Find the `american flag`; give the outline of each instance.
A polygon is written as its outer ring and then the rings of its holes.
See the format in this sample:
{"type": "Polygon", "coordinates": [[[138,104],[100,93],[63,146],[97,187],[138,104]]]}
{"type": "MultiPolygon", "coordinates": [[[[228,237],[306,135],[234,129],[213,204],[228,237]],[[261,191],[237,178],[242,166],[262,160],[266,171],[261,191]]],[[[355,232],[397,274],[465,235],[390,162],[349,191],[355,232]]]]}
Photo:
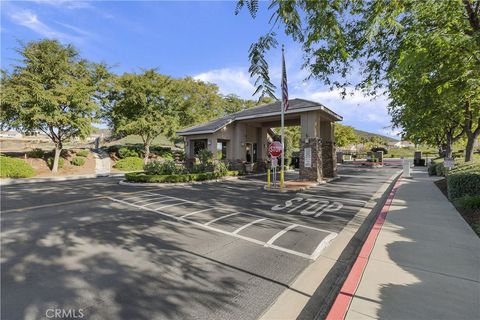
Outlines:
{"type": "Polygon", "coordinates": [[[288,92],[287,77],[285,63],[284,52],[282,47],[282,85],[281,83],[282,91],[282,99],[283,103],[284,111],[287,111],[289,106],[288,99],[288,92]]]}

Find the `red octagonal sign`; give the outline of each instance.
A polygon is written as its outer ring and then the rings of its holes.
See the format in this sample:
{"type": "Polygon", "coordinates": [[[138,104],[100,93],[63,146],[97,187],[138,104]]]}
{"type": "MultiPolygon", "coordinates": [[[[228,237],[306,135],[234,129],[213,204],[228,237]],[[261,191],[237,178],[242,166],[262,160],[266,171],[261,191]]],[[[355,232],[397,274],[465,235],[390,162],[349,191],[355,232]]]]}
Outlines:
{"type": "Polygon", "coordinates": [[[270,144],[269,148],[269,152],[272,157],[278,157],[282,155],[283,147],[280,141],[274,141],[270,144]]]}

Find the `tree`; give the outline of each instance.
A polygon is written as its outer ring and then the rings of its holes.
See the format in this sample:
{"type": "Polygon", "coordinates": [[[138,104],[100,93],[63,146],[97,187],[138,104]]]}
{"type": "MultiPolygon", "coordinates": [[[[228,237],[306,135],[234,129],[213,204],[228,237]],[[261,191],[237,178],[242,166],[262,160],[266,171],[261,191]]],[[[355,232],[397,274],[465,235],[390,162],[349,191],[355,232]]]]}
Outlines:
{"type": "Polygon", "coordinates": [[[109,75],[105,66],[91,63],[80,58],[78,51],[72,45],[63,45],[55,40],[42,40],[22,45],[18,52],[22,58],[20,65],[14,66],[12,73],[2,72],[1,91],[2,122],[6,122],[17,130],[27,133],[42,132],[50,138],[55,146],[55,153],[52,171],[57,173],[60,154],[66,141],[75,137],[85,138],[91,132],[91,124],[99,110],[98,99],[100,84],[109,75]]]}
{"type": "Polygon", "coordinates": [[[354,128],[350,126],[343,125],[336,122],[335,127],[335,141],[337,146],[342,147],[348,146],[348,145],[357,143],[359,140],[354,128]]]}
{"type": "MultiPolygon", "coordinates": [[[[268,95],[271,91],[268,73],[268,64],[262,60],[269,49],[276,47],[276,35],[273,31],[275,26],[282,27],[286,34],[302,45],[305,56],[305,66],[312,76],[330,85],[342,88],[344,93],[352,86],[350,72],[355,69],[360,71],[361,77],[355,85],[366,92],[375,95],[382,93],[397,80],[392,75],[400,60],[410,53],[408,44],[415,44],[415,48],[424,50],[431,57],[443,55],[446,60],[435,59],[437,68],[431,68],[429,72],[436,73],[442,71],[445,77],[437,79],[436,87],[430,85],[428,90],[437,91],[456,85],[456,107],[462,106],[464,121],[463,129],[468,138],[466,160],[470,159],[475,139],[480,135],[480,104],[479,100],[480,76],[480,0],[454,0],[356,1],[345,0],[331,1],[316,1],[302,0],[294,1],[272,0],[268,8],[272,13],[272,26],[267,34],[263,36],[250,48],[250,57],[252,68],[252,77],[256,77],[257,89],[268,95]]],[[[253,18],[259,9],[259,2],[255,0],[241,0],[237,2],[236,14],[246,5],[253,18]]]]}
{"type": "Polygon", "coordinates": [[[118,77],[110,91],[109,101],[106,107],[105,117],[113,131],[118,134],[131,135],[129,134],[139,135],[143,141],[144,153],[144,163],[147,163],[150,153],[150,147],[153,140],[162,133],[168,136],[173,136],[178,125],[179,121],[174,109],[177,96],[173,94],[174,88],[172,79],[166,76],[158,74],[155,69],[149,69],[140,74],[126,73],[118,77]]]}
{"type": "Polygon", "coordinates": [[[172,79],[172,85],[176,88],[170,92],[171,98],[176,100],[174,107],[178,120],[175,127],[171,129],[173,134],[168,137],[173,138],[177,129],[201,123],[224,114],[224,107],[222,98],[218,91],[219,90],[217,85],[194,79],[190,77],[179,79],[172,79]]]}

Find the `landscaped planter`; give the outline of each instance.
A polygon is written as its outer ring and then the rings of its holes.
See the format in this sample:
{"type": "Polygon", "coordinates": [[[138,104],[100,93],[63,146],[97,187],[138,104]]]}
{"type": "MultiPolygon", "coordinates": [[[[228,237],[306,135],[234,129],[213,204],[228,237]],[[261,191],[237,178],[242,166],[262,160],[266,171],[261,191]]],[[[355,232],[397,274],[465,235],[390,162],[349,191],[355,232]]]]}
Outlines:
{"type": "Polygon", "coordinates": [[[161,175],[149,175],[142,172],[134,172],[125,174],[125,182],[142,183],[180,183],[200,181],[212,180],[227,176],[237,176],[239,171],[228,171],[226,174],[217,172],[209,172],[201,173],[183,174],[161,175]]]}

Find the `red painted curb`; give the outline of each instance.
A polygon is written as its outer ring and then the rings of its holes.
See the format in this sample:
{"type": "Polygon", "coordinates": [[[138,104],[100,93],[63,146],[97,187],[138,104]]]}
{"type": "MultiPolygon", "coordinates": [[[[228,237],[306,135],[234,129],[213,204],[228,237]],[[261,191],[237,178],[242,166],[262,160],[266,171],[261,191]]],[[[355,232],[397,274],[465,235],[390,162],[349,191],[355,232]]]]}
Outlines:
{"type": "Polygon", "coordinates": [[[351,302],[361,280],[361,278],[365,269],[379,233],[382,227],[396,192],[400,184],[400,180],[397,180],[389,195],[368,236],[352,268],[349,273],[326,318],[326,320],[340,320],[345,318],[351,302]]]}

